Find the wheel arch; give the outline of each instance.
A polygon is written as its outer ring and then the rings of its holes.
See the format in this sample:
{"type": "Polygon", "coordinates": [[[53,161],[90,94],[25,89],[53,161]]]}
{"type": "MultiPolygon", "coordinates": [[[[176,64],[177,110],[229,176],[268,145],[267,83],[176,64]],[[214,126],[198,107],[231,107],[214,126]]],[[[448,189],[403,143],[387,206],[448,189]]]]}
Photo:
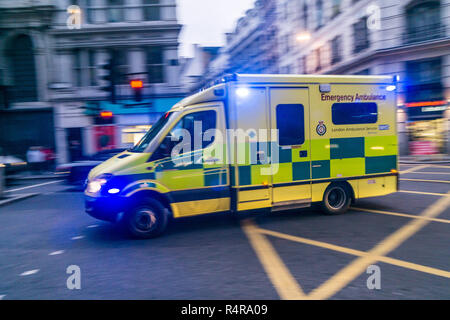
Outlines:
{"type": "Polygon", "coordinates": [[[325,196],[327,190],[332,187],[335,186],[339,185],[344,187],[349,193],[351,198],[351,202],[352,204],[354,203],[356,199],[355,192],[352,185],[346,180],[341,180],[343,181],[334,181],[329,184],[325,190],[323,197],[324,196],[325,196]]]}
{"type": "Polygon", "coordinates": [[[152,190],[142,190],[135,193],[129,197],[129,200],[131,204],[135,204],[147,198],[151,198],[156,200],[158,201],[169,211],[170,215],[173,215],[173,211],[171,205],[171,201],[168,195],[152,190]]]}

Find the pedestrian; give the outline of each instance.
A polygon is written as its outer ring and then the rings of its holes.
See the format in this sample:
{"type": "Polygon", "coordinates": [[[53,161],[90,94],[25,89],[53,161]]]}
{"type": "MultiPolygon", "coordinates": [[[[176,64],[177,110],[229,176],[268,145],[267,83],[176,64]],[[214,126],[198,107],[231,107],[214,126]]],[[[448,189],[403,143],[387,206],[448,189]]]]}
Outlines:
{"type": "Polygon", "coordinates": [[[44,154],[45,158],[45,162],[44,166],[46,171],[49,172],[53,170],[54,168],[55,155],[53,151],[50,147],[46,147],[42,149],[42,151],[44,154]]]}
{"type": "Polygon", "coordinates": [[[46,161],[46,155],[42,146],[38,146],[40,147],[37,147],[37,153],[38,169],[39,173],[43,173],[45,169],[46,161]]]}

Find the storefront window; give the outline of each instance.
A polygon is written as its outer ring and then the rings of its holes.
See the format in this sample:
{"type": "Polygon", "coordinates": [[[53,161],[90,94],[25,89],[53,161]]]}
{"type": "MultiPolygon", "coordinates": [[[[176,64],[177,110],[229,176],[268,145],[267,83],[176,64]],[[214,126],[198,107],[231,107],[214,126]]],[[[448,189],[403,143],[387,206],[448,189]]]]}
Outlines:
{"type": "Polygon", "coordinates": [[[446,125],[447,119],[443,118],[438,118],[440,119],[416,121],[409,122],[407,125],[410,143],[410,153],[416,155],[435,154],[437,153],[446,154],[446,139],[445,139],[447,131],[446,125]]]}
{"type": "Polygon", "coordinates": [[[121,137],[122,145],[125,147],[131,147],[137,144],[151,127],[150,125],[137,125],[135,126],[131,126],[123,127],[121,132],[121,137]]]}

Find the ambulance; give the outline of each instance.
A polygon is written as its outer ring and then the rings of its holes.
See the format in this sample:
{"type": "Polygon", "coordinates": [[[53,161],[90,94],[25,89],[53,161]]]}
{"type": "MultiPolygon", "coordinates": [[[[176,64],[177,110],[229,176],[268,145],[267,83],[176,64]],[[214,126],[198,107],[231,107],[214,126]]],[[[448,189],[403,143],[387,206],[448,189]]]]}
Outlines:
{"type": "Polygon", "coordinates": [[[225,77],[220,83],[182,100],[160,118],[134,147],[102,163],[91,171],[86,182],[85,201],[87,213],[96,218],[121,224],[136,238],[150,238],[160,235],[164,230],[170,218],[180,218],[215,213],[239,214],[304,208],[318,202],[325,213],[333,215],[344,213],[355,200],[362,198],[386,195],[398,191],[398,144],[396,122],[396,78],[387,76],[280,75],[253,75],[233,74],[225,77]]]}

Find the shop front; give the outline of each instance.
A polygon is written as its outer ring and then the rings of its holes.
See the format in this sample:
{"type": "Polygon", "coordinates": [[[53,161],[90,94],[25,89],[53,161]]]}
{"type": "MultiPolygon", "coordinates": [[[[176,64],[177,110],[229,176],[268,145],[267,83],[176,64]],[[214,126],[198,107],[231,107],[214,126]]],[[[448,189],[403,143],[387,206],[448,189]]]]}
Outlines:
{"type": "Polygon", "coordinates": [[[94,122],[95,124],[91,131],[92,138],[94,142],[95,151],[104,148],[112,149],[129,148],[136,144],[145,134],[157,120],[175,104],[180,101],[183,97],[169,97],[165,98],[157,98],[139,103],[131,100],[127,100],[119,101],[115,104],[105,101],[88,102],[86,114],[100,120],[94,122]],[[107,113],[108,117],[101,117],[107,113]]]}
{"type": "Polygon", "coordinates": [[[429,155],[444,154],[448,153],[447,147],[448,133],[446,111],[448,108],[448,102],[445,100],[441,100],[437,101],[430,101],[407,103],[405,106],[408,118],[407,123],[407,128],[409,139],[409,153],[416,156],[423,155],[429,155]]]}

